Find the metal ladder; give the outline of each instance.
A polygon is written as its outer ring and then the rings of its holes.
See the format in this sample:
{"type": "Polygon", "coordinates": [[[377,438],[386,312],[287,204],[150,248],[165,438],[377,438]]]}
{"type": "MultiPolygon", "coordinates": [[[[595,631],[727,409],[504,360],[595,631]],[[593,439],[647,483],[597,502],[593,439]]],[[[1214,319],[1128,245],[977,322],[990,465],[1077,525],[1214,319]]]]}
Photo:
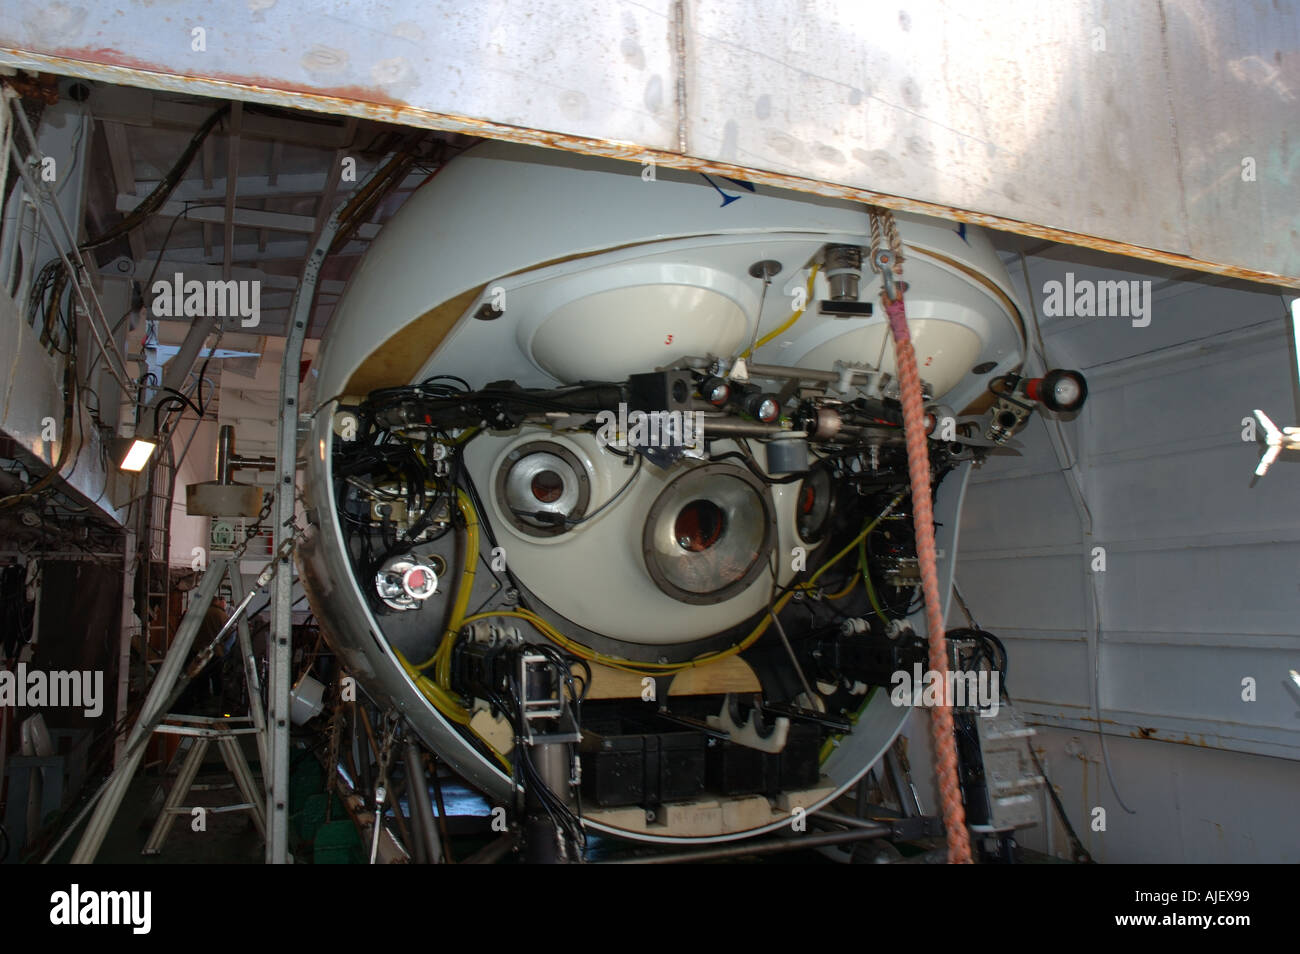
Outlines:
{"type": "MultiPolygon", "coordinates": [[[[177,634],[153,682],[127,740],[123,756],[108,779],[46,856],[48,860],[88,813],[91,817],[71,858],[72,864],[93,862],[143,757],[145,744],[155,733],[188,735],[196,739],[145,849],[158,850],[174,822],[182,799],[189,793],[208,744],[216,740],[246,802],[222,810],[249,810],[265,839],[267,830],[263,802],[238,742],[239,735],[256,733],[264,776],[268,766],[267,728],[247,624],[243,616],[256,591],[271,582],[274,564],[268,564],[253,591],[245,594],[237,566],[223,558],[213,560],[199,582],[190,605],[177,630],[177,634]],[[214,648],[233,626],[237,628],[240,651],[244,661],[250,699],[250,715],[245,719],[233,720],[171,715],[167,711],[188,681],[184,670],[204,616],[226,577],[239,602],[226,626],[209,648],[214,648]],[[246,721],[253,723],[249,728],[235,725],[246,721]]],[[[195,675],[200,657],[188,670],[195,675]]]]}
{"type": "Polygon", "coordinates": [[[192,815],[196,808],[215,814],[247,810],[264,841],[266,836],[264,803],[239,742],[239,736],[259,733],[252,716],[230,718],[176,715],[169,715],[153,732],[182,736],[182,746],[188,745],[189,749],[181,765],[176,779],[142,851],[146,855],[158,855],[178,816],[192,815]],[[223,759],[243,799],[241,803],[219,806],[185,806],[181,804],[192,789],[209,747],[213,742],[217,744],[223,759]]]}
{"type": "Polygon", "coordinates": [[[147,522],[146,532],[141,534],[141,563],[146,569],[146,619],[144,657],[147,671],[152,674],[163,661],[171,644],[170,617],[170,533],[172,490],[175,476],[171,450],[168,442],[150,473],[148,492],[142,503],[142,520],[147,522]],[[149,615],[149,610],[157,606],[157,615],[149,615]]]}

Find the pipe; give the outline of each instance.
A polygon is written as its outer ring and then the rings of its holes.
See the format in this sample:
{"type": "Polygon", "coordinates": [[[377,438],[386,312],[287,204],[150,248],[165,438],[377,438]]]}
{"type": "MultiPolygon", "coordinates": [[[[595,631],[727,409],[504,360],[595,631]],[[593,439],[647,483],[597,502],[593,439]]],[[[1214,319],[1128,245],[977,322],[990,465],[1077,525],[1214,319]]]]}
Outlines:
{"type": "Polygon", "coordinates": [[[235,447],[234,428],[230,425],[222,425],[219,430],[217,448],[216,478],[218,483],[226,486],[232,482],[232,461],[235,456],[235,447]]]}
{"type": "Polygon", "coordinates": [[[839,812],[824,809],[819,811],[813,817],[814,821],[820,820],[856,829],[872,828],[873,830],[879,827],[881,823],[872,821],[866,818],[856,817],[839,812]]]}
{"type": "Polygon", "coordinates": [[[761,438],[768,438],[780,435],[799,436],[804,432],[790,431],[778,425],[765,424],[728,417],[709,417],[705,416],[702,431],[707,437],[730,436],[761,438]]]}
{"type": "Polygon", "coordinates": [[[433,789],[438,813],[437,818],[443,851],[442,859],[444,863],[454,863],[454,858],[451,851],[450,838],[447,825],[447,815],[436,757],[430,756],[428,764],[429,774],[433,789]]]}
{"type": "Polygon", "coordinates": [[[407,773],[407,795],[411,810],[412,823],[416,831],[416,857],[423,855],[427,859],[426,863],[441,864],[442,852],[438,831],[433,817],[427,780],[424,774],[420,748],[413,733],[408,730],[405,742],[405,757],[407,773]]]}
{"type": "Polygon", "coordinates": [[[508,832],[499,838],[480,849],[465,859],[463,864],[494,864],[507,855],[516,845],[518,839],[516,833],[508,832]]]}
{"type": "Polygon", "coordinates": [[[569,782],[570,744],[566,742],[552,742],[538,741],[533,744],[531,756],[525,754],[521,756],[533,759],[539,779],[526,786],[524,791],[525,805],[523,825],[524,835],[524,860],[528,863],[564,863],[574,860],[570,841],[564,830],[557,824],[552,812],[546,805],[537,787],[544,785],[567,805],[573,803],[569,782]]]}

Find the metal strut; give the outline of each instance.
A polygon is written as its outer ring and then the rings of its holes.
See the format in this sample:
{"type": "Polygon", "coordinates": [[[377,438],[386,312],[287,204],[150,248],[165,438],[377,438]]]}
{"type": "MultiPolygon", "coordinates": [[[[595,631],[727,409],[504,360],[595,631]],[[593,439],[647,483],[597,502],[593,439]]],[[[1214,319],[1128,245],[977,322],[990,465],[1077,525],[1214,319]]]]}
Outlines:
{"type": "MultiPolygon", "coordinates": [[[[194,598],[178,629],[176,636],[145,699],[139,716],[128,737],[125,748],[113,772],[42,859],[47,864],[92,808],[93,814],[70,861],[74,863],[91,863],[97,854],[143,757],[146,744],[190,682],[206,664],[232,628],[236,626],[256,593],[268,584],[275,574],[276,560],[272,561],[262,572],[257,583],[244,597],[220,631],[199,653],[187,669],[185,665],[205,615],[225,576],[238,576],[238,566],[223,558],[213,561],[199,582],[194,598]]],[[[254,686],[250,685],[250,696],[254,695],[254,686]]]]}
{"type": "Polygon", "coordinates": [[[275,472],[277,493],[275,502],[273,530],[278,569],[272,601],[268,678],[269,772],[267,776],[267,864],[288,863],[289,733],[291,665],[291,614],[293,575],[290,570],[291,552],[295,535],[295,481],[298,440],[300,365],[307,328],[321,267],[338,230],[343,211],[351,200],[341,203],[326,221],[307,259],[290,313],[280,378],[280,414],[275,472]]]}

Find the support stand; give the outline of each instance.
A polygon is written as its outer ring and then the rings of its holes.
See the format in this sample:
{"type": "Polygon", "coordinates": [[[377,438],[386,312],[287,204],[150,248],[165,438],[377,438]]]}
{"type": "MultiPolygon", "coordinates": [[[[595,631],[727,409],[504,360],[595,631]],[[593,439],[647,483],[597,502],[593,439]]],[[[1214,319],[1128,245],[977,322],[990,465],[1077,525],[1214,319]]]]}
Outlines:
{"type": "Polygon", "coordinates": [[[256,727],[238,727],[253,720],[249,717],[229,718],[169,715],[165,723],[154,729],[158,733],[180,735],[189,746],[189,750],[142,853],[146,855],[158,855],[178,815],[193,815],[194,807],[181,804],[192,788],[210,744],[215,741],[244,801],[238,804],[203,808],[206,812],[217,813],[248,811],[262,838],[266,838],[263,796],[254,779],[239,743],[239,736],[260,732],[256,727]]]}
{"type": "MultiPolygon", "coordinates": [[[[71,859],[72,863],[91,863],[97,854],[143,757],[147,742],[191,680],[247,609],[257,589],[244,596],[221,631],[209,646],[201,648],[200,656],[187,672],[185,666],[205,615],[224,578],[229,574],[233,586],[243,589],[237,568],[224,558],[213,561],[200,581],[190,606],[179,626],[174,640],[152,684],[115,769],[82,814],[93,805],[93,814],[71,859]]],[[[254,682],[249,688],[254,713],[260,712],[260,698],[254,682]]],[[[241,629],[241,651],[248,657],[251,653],[246,626],[241,629]]],[[[67,838],[66,833],[45,857],[47,862],[67,838]]],[[[271,567],[259,579],[259,588],[270,581],[271,567]]]]}

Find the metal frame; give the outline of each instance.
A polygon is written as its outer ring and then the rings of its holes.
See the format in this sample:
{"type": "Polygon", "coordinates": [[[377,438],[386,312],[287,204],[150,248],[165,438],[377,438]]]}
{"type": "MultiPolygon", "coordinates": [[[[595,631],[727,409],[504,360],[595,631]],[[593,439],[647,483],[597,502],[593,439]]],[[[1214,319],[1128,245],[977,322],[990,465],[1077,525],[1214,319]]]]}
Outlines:
{"type": "Polygon", "coordinates": [[[340,205],[322,226],[304,268],[302,279],[295,296],[287,329],[280,379],[280,411],[275,476],[277,494],[273,510],[274,552],[278,565],[274,584],[268,682],[268,737],[269,773],[267,777],[267,862],[275,865],[288,862],[289,733],[292,619],[291,614],[293,577],[289,552],[295,537],[295,522],[300,363],[314,296],[322,265],[337,232],[346,202],[340,205]]]}
{"type": "Polygon", "coordinates": [[[248,812],[262,837],[266,837],[264,803],[260,800],[256,784],[238,741],[239,736],[254,733],[262,734],[258,727],[239,729],[234,726],[251,720],[245,717],[226,719],[187,716],[181,721],[199,723],[195,725],[161,725],[154,731],[190,738],[190,748],[141,854],[154,855],[159,853],[178,816],[192,813],[192,808],[181,804],[192,788],[210,744],[216,742],[223,760],[231,774],[244,801],[235,805],[205,806],[205,810],[217,813],[244,810],[248,812]]]}
{"type": "MultiPolygon", "coordinates": [[[[100,848],[125,794],[143,758],[145,749],[144,741],[166,714],[165,710],[177,685],[205,614],[230,566],[227,560],[220,559],[213,562],[200,581],[189,610],[180,624],[174,641],[150,688],[137,719],[127,739],[124,755],[98,794],[93,814],[71,859],[71,863],[92,863],[100,848]]],[[[62,843],[61,838],[47,856],[47,860],[62,843]]]]}

